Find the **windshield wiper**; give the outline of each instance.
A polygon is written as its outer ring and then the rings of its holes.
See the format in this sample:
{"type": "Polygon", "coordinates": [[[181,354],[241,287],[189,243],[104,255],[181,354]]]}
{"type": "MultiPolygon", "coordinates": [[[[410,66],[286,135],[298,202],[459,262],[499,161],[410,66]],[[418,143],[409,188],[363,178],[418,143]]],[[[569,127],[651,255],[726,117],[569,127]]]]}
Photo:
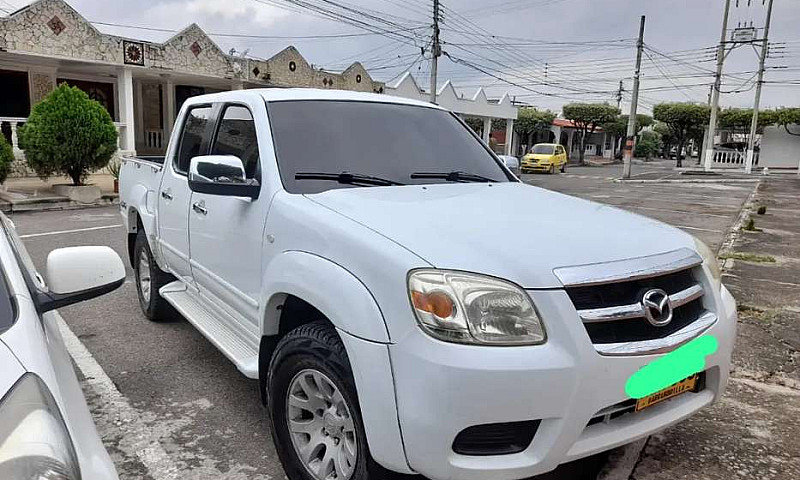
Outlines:
{"type": "Polygon", "coordinates": [[[416,179],[443,179],[452,182],[496,182],[496,180],[477,174],[473,174],[461,171],[453,171],[449,172],[416,172],[411,174],[409,178],[416,179]]]}
{"type": "Polygon", "coordinates": [[[358,185],[385,186],[406,185],[402,183],[380,177],[350,173],[348,172],[334,173],[318,172],[299,172],[295,174],[295,180],[329,180],[344,184],[358,185]]]}

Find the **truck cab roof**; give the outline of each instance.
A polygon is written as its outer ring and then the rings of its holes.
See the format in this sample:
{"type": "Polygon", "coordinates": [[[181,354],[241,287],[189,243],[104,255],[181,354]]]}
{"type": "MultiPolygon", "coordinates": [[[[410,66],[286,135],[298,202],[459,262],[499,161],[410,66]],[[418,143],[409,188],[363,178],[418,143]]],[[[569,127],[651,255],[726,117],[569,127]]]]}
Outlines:
{"type": "Polygon", "coordinates": [[[236,90],[192,97],[186,102],[193,104],[198,103],[231,101],[245,96],[259,95],[267,102],[316,100],[339,101],[348,101],[386,103],[417,106],[438,109],[443,108],[427,102],[381,94],[336,90],[301,88],[263,88],[259,89],[236,90]]]}

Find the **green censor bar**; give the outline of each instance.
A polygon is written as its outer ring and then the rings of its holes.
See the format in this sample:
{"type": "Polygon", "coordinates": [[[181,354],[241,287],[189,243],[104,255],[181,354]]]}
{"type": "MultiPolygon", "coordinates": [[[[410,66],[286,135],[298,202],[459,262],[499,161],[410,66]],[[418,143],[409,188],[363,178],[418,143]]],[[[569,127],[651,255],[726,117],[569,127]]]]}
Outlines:
{"type": "Polygon", "coordinates": [[[661,390],[704,370],[706,356],[713,354],[717,351],[718,345],[716,338],[710,335],[704,335],[693,340],[685,345],[645,366],[635,373],[627,382],[625,388],[626,394],[635,399],[640,399],[661,390]]]}

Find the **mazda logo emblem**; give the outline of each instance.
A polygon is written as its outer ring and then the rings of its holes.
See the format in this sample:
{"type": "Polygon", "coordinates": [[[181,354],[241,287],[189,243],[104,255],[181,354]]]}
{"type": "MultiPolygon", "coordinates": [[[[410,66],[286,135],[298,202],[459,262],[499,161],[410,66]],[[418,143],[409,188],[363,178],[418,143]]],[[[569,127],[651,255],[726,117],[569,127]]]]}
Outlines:
{"type": "Polygon", "coordinates": [[[672,305],[668,294],[664,290],[658,289],[651,289],[644,294],[641,301],[644,310],[645,316],[649,323],[657,327],[665,326],[671,322],[673,315],[672,305]]]}

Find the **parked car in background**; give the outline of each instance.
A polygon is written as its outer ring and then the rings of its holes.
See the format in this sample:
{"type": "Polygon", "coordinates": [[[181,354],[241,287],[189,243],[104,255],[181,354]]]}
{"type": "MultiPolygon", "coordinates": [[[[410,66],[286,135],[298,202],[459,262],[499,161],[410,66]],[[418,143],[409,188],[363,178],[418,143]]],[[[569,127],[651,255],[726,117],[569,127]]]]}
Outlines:
{"type": "Polygon", "coordinates": [[[521,168],[522,173],[538,172],[547,172],[553,174],[558,168],[562,173],[566,171],[566,165],[568,160],[565,148],[559,144],[541,143],[533,146],[530,150],[522,159],[521,168]]]}
{"type": "Polygon", "coordinates": [[[54,250],[48,255],[46,281],[35,269],[10,220],[0,213],[0,324],[0,479],[112,480],[118,478],[115,469],[101,442],[88,409],[58,326],[61,318],[55,309],[103,295],[122,285],[126,273],[120,257],[108,247],[74,247],[54,250]]]}
{"type": "MultiPolygon", "coordinates": [[[[383,95],[312,89],[251,89],[193,97],[183,104],[163,162],[126,157],[120,175],[120,205],[143,316],[157,322],[173,306],[249,378],[257,379],[272,422],[271,436],[290,480],[378,480],[387,470],[439,480],[462,479],[509,480],[538,475],[571,461],[645,437],[692,415],[721,396],[727,382],[737,317],[735,302],[722,284],[715,254],[689,234],[648,218],[523,184],[458,117],[434,104],[383,95]],[[626,380],[651,362],[704,334],[715,336],[719,346],[698,374],[637,401],[625,393],[626,380]]],[[[560,144],[543,151],[558,166],[560,144]]]]}

